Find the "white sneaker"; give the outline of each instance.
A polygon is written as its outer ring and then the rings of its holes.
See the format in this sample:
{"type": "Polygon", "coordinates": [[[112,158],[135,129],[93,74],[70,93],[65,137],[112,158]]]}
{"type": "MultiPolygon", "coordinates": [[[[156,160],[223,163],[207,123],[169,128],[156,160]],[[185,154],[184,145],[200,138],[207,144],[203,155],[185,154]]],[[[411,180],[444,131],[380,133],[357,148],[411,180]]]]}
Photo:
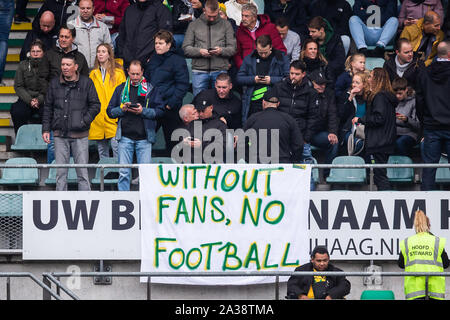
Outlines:
{"type": "Polygon", "coordinates": [[[131,184],[135,185],[139,185],[139,176],[137,177],[133,179],[132,178],[131,184]]]}

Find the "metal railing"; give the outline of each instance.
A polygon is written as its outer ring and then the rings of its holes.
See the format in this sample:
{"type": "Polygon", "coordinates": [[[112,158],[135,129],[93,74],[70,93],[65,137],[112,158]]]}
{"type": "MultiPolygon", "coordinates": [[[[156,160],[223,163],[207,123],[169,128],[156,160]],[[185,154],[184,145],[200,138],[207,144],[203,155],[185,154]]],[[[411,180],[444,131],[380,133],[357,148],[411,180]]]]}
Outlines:
{"type": "MultiPolygon", "coordinates": [[[[407,164],[397,164],[391,163],[393,164],[310,164],[312,168],[323,169],[341,169],[360,169],[362,168],[370,170],[369,190],[373,190],[374,181],[373,181],[374,169],[381,168],[414,168],[412,169],[421,168],[450,168],[450,163],[445,163],[427,164],[423,163],[407,164]]],[[[106,168],[139,168],[139,164],[0,164],[0,169],[7,168],[35,168],[39,169],[56,168],[85,168],[100,169],[100,191],[104,191],[104,172],[106,168]]],[[[188,165],[198,165],[193,163],[188,165]]],[[[180,165],[178,164],[168,164],[171,165],[180,165]]],[[[201,166],[205,164],[197,164],[201,166]]],[[[250,166],[253,164],[245,164],[250,166]]]]}
{"type": "MultiPolygon", "coordinates": [[[[430,276],[436,276],[450,277],[450,272],[359,272],[317,271],[298,272],[300,271],[279,271],[265,272],[250,271],[248,272],[156,272],[82,272],[78,273],[60,272],[48,272],[42,274],[45,283],[51,288],[51,283],[56,284],[58,296],[61,290],[65,292],[68,296],[74,300],[82,300],[75,293],[62,283],[60,278],[69,277],[137,277],[147,278],[146,299],[151,301],[151,278],[154,277],[243,277],[275,277],[274,286],[274,300],[280,300],[280,277],[301,276],[316,276],[320,275],[327,276],[366,277],[375,276],[395,277],[416,276],[425,276],[427,283],[430,276]]],[[[43,300],[50,300],[52,296],[48,293],[44,292],[43,300]]]]}
{"type": "Polygon", "coordinates": [[[0,278],[6,278],[6,300],[11,300],[11,278],[28,278],[30,279],[40,287],[43,289],[44,294],[43,296],[53,297],[57,300],[62,300],[61,296],[56,292],[51,289],[51,286],[49,286],[44,282],[38,279],[34,274],[27,272],[1,272],[0,274],[0,278]]]}

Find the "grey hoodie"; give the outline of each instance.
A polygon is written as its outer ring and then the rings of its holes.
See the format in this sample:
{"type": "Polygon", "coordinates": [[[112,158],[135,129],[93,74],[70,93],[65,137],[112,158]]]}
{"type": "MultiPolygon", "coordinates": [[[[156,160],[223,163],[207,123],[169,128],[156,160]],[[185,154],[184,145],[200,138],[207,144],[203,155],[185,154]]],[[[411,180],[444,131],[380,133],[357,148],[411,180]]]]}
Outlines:
{"type": "Polygon", "coordinates": [[[396,108],[396,113],[404,114],[407,118],[406,122],[396,119],[397,135],[408,135],[416,140],[418,139],[418,135],[420,131],[420,123],[416,115],[416,101],[415,96],[408,96],[404,100],[399,102],[396,108]]]}

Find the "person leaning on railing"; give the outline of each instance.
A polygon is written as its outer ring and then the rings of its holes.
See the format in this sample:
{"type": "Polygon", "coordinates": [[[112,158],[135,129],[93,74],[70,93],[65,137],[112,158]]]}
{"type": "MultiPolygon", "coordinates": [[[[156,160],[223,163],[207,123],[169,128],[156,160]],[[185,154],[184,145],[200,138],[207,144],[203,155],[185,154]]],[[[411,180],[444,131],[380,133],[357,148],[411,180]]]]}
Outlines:
{"type": "MultiPolygon", "coordinates": [[[[398,266],[408,272],[440,272],[449,267],[450,263],[448,256],[445,250],[446,239],[441,237],[434,236],[430,231],[430,220],[422,210],[417,210],[415,214],[414,223],[416,234],[407,238],[400,243],[400,247],[401,251],[399,255],[398,266]]],[[[429,299],[444,300],[445,296],[445,277],[441,276],[430,276],[427,280],[425,276],[406,276],[404,280],[404,288],[406,299],[411,300],[416,299],[420,300],[429,299]]]]}

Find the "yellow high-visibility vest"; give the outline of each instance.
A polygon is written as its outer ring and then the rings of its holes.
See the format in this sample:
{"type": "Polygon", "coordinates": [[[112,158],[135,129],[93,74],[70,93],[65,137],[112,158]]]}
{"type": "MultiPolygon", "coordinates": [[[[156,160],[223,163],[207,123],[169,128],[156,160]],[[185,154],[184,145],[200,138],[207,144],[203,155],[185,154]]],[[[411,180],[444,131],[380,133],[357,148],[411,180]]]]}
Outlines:
{"type": "MultiPolygon", "coordinates": [[[[402,240],[400,244],[400,248],[404,258],[406,272],[443,272],[443,267],[441,255],[445,247],[446,239],[437,237],[427,232],[422,232],[402,240]]],[[[404,280],[404,287],[406,299],[409,300],[424,297],[426,296],[426,276],[406,276],[404,280]]],[[[428,279],[428,296],[435,299],[443,300],[445,297],[445,277],[441,276],[430,276],[428,279]]]]}

